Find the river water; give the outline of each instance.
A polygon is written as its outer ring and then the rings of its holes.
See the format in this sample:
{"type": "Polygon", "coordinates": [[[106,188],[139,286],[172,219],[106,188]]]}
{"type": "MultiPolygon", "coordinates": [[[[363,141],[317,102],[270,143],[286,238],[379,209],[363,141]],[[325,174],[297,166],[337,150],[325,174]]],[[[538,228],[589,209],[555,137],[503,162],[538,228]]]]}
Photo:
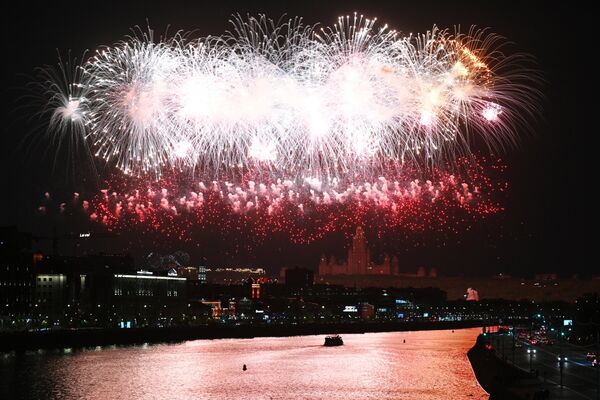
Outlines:
{"type": "Polygon", "coordinates": [[[488,395],[478,384],[466,355],[474,343],[480,328],[458,330],[355,334],[342,334],[345,345],[338,347],[323,347],[324,335],[275,338],[200,340],[174,344],[150,345],[73,350],[42,351],[0,355],[0,399],[84,399],[97,400],[120,399],[236,399],[419,399],[488,399],[488,395]],[[242,372],[243,363],[248,369],[242,372]]]}

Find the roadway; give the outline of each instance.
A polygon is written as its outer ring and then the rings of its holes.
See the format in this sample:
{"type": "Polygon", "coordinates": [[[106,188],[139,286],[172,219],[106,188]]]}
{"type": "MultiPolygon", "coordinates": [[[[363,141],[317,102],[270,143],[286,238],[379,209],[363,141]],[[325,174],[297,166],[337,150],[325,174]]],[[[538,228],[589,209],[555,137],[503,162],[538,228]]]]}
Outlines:
{"type": "Polygon", "coordinates": [[[513,350],[513,338],[510,334],[490,335],[490,342],[496,350],[497,354],[522,369],[527,371],[531,369],[538,372],[539,378],[552,393],[558,396],[553,398],[600,400],[600,367],[593,367],[586,357],[587,350],[596,350],[595,346],[587,347],[576,346],[564,341],[555,340],[553,345],[532,346],[525,342],[517,339],[513,350]],[[566,357],[562,370],[562,383],[564,387],[560,388],[561,376],[561,370],[558,358],[561,353],[566,357]]]}

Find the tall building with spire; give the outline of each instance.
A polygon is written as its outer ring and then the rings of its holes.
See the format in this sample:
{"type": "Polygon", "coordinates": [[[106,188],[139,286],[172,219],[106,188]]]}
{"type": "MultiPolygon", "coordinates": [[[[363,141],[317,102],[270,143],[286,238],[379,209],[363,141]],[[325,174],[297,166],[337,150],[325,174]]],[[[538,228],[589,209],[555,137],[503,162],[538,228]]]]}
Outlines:
{"type": "Polygon", "coordinates": [[[399,270],[398,259],[395,255],[392,259],[386,254],[382,264],[374,264],[371,260],[368,244],[364,231],[362,227],[358,227],[352,241],[351,247],[349,249],[346,263],[337,263],[333,256],[328,261],[324,254],[321,258],[319,265],[319,276],[334,275],[397,275],[399,270]]]}

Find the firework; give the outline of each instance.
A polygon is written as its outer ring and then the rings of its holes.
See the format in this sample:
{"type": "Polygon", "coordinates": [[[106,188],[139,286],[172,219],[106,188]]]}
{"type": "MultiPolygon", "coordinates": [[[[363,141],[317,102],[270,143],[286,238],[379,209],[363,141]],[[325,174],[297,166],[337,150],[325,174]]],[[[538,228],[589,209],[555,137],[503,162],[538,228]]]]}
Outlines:
{"type": "MultiPolygon", "coordinates": [[[[284,179],[259,181],[248,175],[239,183],[224,181],[199,181],[182,174],[169,174],[156,182],[117,173],[106,182],[105,189],[87,198],[76,193],[71,200],[54,204],[48,194],[38,212],[45,214],[58,211],[61,215],[82,215],[90,226],[120,233],[136,233],[130,237],[157,237],[159,242],[167,238],[193,243],[203,237],[221,238],[226,242],[239,243],[239,246],[262,246],[274,237],[282,237],[298,245],[318,242],[338,233],[350,236],[357,226],[363,226],[375,237],[410,242],[416,237],[432,234],[441,236],[465,233],[477,222],[502,212],[503,207],[496,197],[506,189],[506,182],[496,177],[495,171],[501,174],[504,167],[497,162],[459,158],[457,162],[463,172],[459,175],[448,173],[443,167],[424,174],[415,167],[406,167],[402,175],[393,180],[380,177],[371,181],[365,180],[323,182],[313,178],[300,183],[284,179]]],[[[245,251],[250,249],[239,248],[235,251],[245,251]]]]}
{"type": "Polygon", "coordinates": [[[392,176],[408,163],[439,163],[469,152],[470,134],[477,133],[491,147],[514,141],[516,127],[523,123],[536,94],[527,86],[532,76],[510,70],[516,59],[502,55],[497,37],[478,30],[464,36],[435,28],[424,35],[404,35],[357,15],[340,18],[335,26],[323,28],[306,25],[296,17],[278,25],[265,17],[234,18],[232,32],[191,41],[183,32],[170,39],[155,41],[151,35],[140,34],[99,50],[83,63],[68,85],[57,85],[51,76],[46,93],[50,95],[51,128],[59,134],[68,127],[82,136],[95,154],[130,175],[162,175],[172,168],[209,179],[237,182],[249,171],[296,182],[326,182],[329,188],[339,178],[392,176]]]}

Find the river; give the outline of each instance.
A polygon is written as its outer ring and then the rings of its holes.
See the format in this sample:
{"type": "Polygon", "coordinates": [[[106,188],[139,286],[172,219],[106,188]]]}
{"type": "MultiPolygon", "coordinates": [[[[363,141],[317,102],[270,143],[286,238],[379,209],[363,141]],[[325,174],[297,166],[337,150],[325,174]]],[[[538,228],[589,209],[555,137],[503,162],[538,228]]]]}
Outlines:
{"type": "Polygon", "coordinates": [[[343,334],[344,345],[339,347],[323,347],[324,335],[271,338],[200,340],[169,344],[120,347],[116,346],[91,349],[67,349],[51,351],[35,351],[0,355],[0,399],[87,399],[92,400],[133,399],[156,400],[229,399],[391,399],[488,399],[488,395],[478,384],[466,355],[476,340],[480,328],[450,331],[428,331],[352,334],[343,334]],[[242,372],[243,363],[248,369],[242,372]]]}

